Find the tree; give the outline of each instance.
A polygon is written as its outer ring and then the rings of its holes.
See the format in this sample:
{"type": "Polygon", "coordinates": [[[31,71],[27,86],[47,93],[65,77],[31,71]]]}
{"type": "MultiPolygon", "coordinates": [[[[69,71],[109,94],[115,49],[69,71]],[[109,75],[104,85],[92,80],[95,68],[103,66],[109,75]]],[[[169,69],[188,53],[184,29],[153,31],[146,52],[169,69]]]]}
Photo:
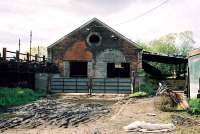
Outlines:
{"type": "Polygon", "coordinates": [[[179,53],[179,55],[187,56],[189,51],[191,51],[193,48],[193,46],[195,42],[193,39],[193,33],[190,31],[184,31],[186,32],[182,32],[179,34],[179,38],[180,46],[178,47],[179,53]]]}
{"type": "Polygon", "coordinates": [[[177,33],[172,33],[165,36],[163,36],[157,39],[153,40],[149,42],[146,42],[138,41],[138,44],[146,51],[152,52],[165,54],[170,55],[178,55],[187,56],[188,52],[192,50],[193,48],[193,44],[196,42],[193,39],[193,35],[192,31],[183,31],[185,32],[177,33]]]}
{"type": "MultiPolygon", "coordinates": [[[[188,53],[192,48],[193,50],[193,44],[195,43],[193,39],[193,35],[191,31],[183,31],[185,32],[177,33],[172,33],[149,42],[145,42],[139,41],[138,44],[146,51],[157,53],[165,54],[170,55],[181,55],[185,57],[186,57],[188,53]]],[[[149,62],[149,64],[150,64],[158,69],[164,74],[173,74],[174,68],[174,66],[172,65],[160,63],[149,62]]]]}

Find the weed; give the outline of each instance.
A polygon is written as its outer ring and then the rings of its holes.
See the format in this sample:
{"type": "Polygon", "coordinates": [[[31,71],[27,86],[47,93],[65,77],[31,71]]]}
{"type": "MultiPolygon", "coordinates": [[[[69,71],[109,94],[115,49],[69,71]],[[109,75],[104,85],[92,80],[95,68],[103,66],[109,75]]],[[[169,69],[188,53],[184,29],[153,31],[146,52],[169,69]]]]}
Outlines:
{"type": "Polygon", "coordinates": [[[193,115],[200,115],[200,99],[191,99],[190,101],[189,99],[189,104],[190,108],[188,109],[188,113],[189,113],[193,115]]]}
{"type": "Polygon", "coordinates": [[[129,95],[130,98],[135,97],[143,97],[147,96],[147,93],[145,92],[136,92],[134,93],[129,95]]]}
{"type": "Polygon", "coordinates": [[[41,90],[37,91],[34,91],[30,89],[16,88],[0,88],[0,107],[6,107],[20,105],[25,104],[38,99],[41,97],[45,96],[45,92],[41,90]]]}

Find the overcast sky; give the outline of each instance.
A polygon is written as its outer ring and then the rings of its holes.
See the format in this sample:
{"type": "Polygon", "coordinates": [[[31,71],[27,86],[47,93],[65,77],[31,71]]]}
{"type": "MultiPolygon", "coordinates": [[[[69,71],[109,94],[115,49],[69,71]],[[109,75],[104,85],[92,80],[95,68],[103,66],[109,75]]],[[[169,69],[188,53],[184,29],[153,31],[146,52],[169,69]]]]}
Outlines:
{"type": "Polygon", "coordinates": [[[0,0],[0,49],[5,46],[10,50],[16,50],[18,47],[18,39],[20,36],[23,51],[29,47],[29,31],[33,30],[33,46],[41,45],[48,46],[60,38],[94,17],[98,18],[122,34],[134,41],[141,40],[149,41],[169,33],[180,32],[190,30],[194,32],[194,39],[196,42],[195,47],[200,47],[200,0],[169,0],[163,5],[142,17],[135,19],[137,17],[156,6],[162,4],[164,0],[0,0]]]}

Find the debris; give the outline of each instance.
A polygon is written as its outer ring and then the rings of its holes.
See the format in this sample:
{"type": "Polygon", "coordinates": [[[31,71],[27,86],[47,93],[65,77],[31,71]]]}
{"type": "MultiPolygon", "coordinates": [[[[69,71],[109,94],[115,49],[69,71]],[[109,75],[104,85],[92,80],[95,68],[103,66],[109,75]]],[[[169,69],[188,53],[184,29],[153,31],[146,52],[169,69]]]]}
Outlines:
{"type": "Polygon", "coordinates": [[[175,92],[167,87],[166,83],[159,83],[159,87],[157,91],[156,95],[160,95],[169,96],[175,104],[179,105],[184,109],[188,109],[189,107],[188,103],[186,99],[187,98],[183,96],[185,95],[180,94],[176,92],[175,92]]]}
{"type": "Polygon", "coordinates": [[[156,116],[156,114],[152,113],[147,113],[148,116],[156,116]]]}
{"type": "Polygon", "coordinates": [[[147,123],[143,121],[136,121],[132,123],[127,126],[124,127],[124,130],[127,131],[142,132],[154,132],[152,133],[159,132],[166,132],[175,130],[176,126],[172,124],[157,124],[147,123]]]}
{"type": "Polygon", "coordinates": [[[177,115],[171,115],[172,121],[174,124],[179,125],[189,126],[200,125],[200,121],[198,121],[194,119],[187,117],[185,117],[177,115]]]}
{"type": "Polygon", "coordinates": [[[103,104],[97,103],[77,103],[61,102],[58,100],[54,99],[50,98],[52,99],[43,99],[27,105],[17,107],[9,108],[5,114],[15,114],[15,118],[4,119],[0,119],[0,132],[6,130],[10,128],[35,128],[42,125],[46,124],[47,125],[54,125],[58,127],[60,127],[77,126],[81,123],[83,123],[93,118],[95,118],[106,114],[110,112],[108,106],[104,106],[103,104]]]}

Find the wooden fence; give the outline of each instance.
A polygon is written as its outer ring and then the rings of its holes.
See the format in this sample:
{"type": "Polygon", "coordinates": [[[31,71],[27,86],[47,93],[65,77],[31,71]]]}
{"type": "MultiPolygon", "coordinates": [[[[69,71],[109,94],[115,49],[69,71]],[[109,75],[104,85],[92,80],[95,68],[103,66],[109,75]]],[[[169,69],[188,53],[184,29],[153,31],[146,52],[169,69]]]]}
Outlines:
{"type": "Polygon", "coordinates": [[[46,61],[49,61],[43,55],[42,57],[35,55],[35,56],[27,54],[19,53],[19,51],[14,52],[10,51],[9,51],[5,48],[3,48],[3,53],[2,58],[0,55],[0,87],[19,87],[30,88],[34,89],[35,87],[35,73],[58,73],[58,67],[55,65],[46,61]],[[20,57],[21,55],[26,56],[26,59],[20,59],[20,57]],[[10,54],[14,54],[14,56],[12,57],[7,56],[10,54]],[[41,59],[43,60],[38,60],[41,59]]]}
{"type": "Polygon", "coordinates": [[[51,90],[51,92],[57,92],[76,93],[119,93],[126,94],[131,93],[131,80],[127,78],[118,78],[114,79],[108,78],[90,78],[92,79],[86,78],[70,78],[60,77],[58,78],[51,78],[50,84],[51,90]]]}
{"type": "Polygon", "coordinates": [[[14,52],[15,51],[10,51],[6,49],[8,48],[3,48],[2,55],[2,57],[0,53],[0,60],[10,60],[10,59],[19,61],[20,60],[24,60],[24,59],[20,59],[20,56],[26,57],[25,58],[25,61],[32,61],[30,60],[37,62],[37,61],[41,61],[46,62],[44,61],[48,60],[44,55],[42,56],[37,55],[39,54],[31,55],[27,52],[28,53],[20,53],[18,50],[14,52]],[[8,54],[14,54],[14,56],[8,56],[8,54]],[[40,60],[41,59],[43,60],[40,60]]]}

